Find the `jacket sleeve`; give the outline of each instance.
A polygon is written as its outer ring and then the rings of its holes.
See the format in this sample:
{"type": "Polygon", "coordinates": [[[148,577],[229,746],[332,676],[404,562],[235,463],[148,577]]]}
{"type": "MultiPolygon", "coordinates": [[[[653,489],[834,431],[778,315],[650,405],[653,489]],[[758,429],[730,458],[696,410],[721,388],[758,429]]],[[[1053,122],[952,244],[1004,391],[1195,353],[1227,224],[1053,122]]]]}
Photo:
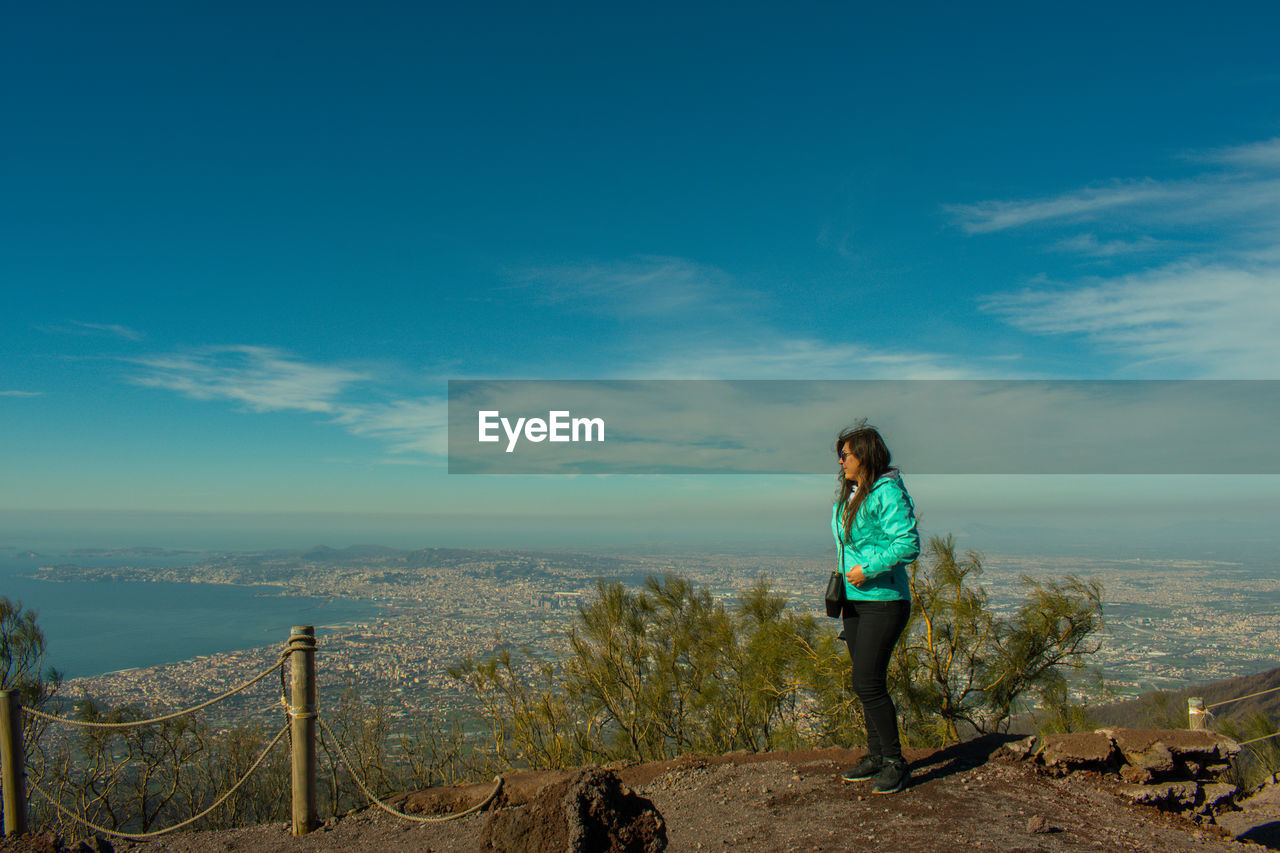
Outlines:
{"type": "Polygon", "coordinates": [[[887,484],[876,491],[879,501],[877,523],[883,533],[885,546],[875,550],[871,558],[863,567],[863,575],[869,578],[885,573],[900,563],[909,562],[919,556],[920,542],[914,510],[902,489],[895,484],[887,484]]]}

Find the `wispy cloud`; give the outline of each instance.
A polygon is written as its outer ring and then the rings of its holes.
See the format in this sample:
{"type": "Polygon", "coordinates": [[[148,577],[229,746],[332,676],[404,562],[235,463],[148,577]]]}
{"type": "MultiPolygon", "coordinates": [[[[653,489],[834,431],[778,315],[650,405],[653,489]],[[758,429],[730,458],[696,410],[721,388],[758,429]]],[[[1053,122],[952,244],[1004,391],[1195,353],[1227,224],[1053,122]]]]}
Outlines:
{"type": "Polygon", "coordinates": [[[1143,236],[1137,239],[1118,239],[1102,240],[1094,233],[1083,233],[1056,241],[1053,247],[1059,251],[1101,258],[1108,258],[1152,252],[1165,246],[1165,242],[1149,236],[1143,236]]]}
{"type": "Polygon", "coordinates": [[[543,302],[569,307],[576,311],[587,311],[631,319],[642,318],[670,319],[681,314],[725,309],[746,304],[751,295],[734,286],[729,275],[715,267],[678,257],[647,255],[620,261],[576,263],[526,268],[508,274],[516,286],[531,288],[543,302]]]}
{"type": "Polygon", "coordinates": [[[240,403],[257,412],[292,410],[323,413],[333,413],[342,394],[354,384],[371,380],[368,374],[343,367],[306,363],[276,349],[254,346],[209,347],[199,351],[134,359],[130,361],[144,370],[132,378],[136,384],[171,390],[198,400],[226,400],[240,403]]]}
{"type": "Polygon", "coordinates": [[[1022,329],[1041,334],[1075,334],[1126,360],[1133,371],[1198,377],[1275,378],[1280,362],[1280,194],[1280,139],[1216,150],[1190,159],[1211,167],[1204,174],[1167,181],[1144,179],[1038,199],[985,202],[951,208],[958,224],[971,235],[1037,226],[1039,231],[1089,225],[1088,231],[1056,237],[1050,232],[1048,248],[1092,259],[1124,260],[1128,267],[1114,275],[1060,280],[1050,286],[1038,281],[1021,292],[988,295],[982,305],[1022,329]]]}
{"type": "Polygon", "coordinates": [[[972,364],[944,354],[909,350],[880,351],[846,343],[834,343],[811,339],[788,338],[775,334],[746,344],[676,347],[655,358],[636,362],[627,375],[637,378],[688,379],[922,379],[979,378],[988,373],[972,364]]]}
{"type": "Polygon", "coordinates": [[[71,321],[65,324],[39,327],[44,331],[52,333],[88,336],[109,336],[131,341],[140,341],[146,338],[144,334],[127,326],[116,324],[106,324],[71,321]]]}
{"type": "Polygon", "coordinates": [[[1224,148],[1212,153],[1210,158],[1233,166],[1251,169],[1255,168],[1280,171],[1280,136],[1269,140],[1239,146],[1224,148]]]}
{"type": "Polygon", "coordinates": [[[238,344],[128,360],[142,370],[130,378],[135,384],[174,392],[195,400],[236,403],[253,412],[294,411],[328,416],[328,420],[351,434],[378,440],[395,454],[447,455],[447,404],[442,397],[370,401],[358,392],[386,378],[371,372],[340,365],[310,362],[274,348],[238,344]]]}
{"type": "Polygon", "coordinates": [[[1188,188],[1161,184],[1151,180],[1096,188],[1088,188],[1044,199],[986,201],[972,204],[947,206],[945,210],[952,215],[964,230],[970,233],[987,233],[1052,221],[1082,221],[1111,210],[1173,201],[1188,196],[1188,188]]]}
{"type": "Polygon", "coordinates": [[[447,456],[448,406],[443,397],[411,400],[395,400],[383,403],[341,406],[335,420],[356,435],[372,437],[384,442],[396,453],[423,453],[435,456],[447,456]]]}
{"type": "Polygon", "coordinates": [[[36,391],[8,390],[0,390],[0,397],[5,397],[26,398],[42,396],[44,392],[36,391]]]}
{"type": "Polygon", "coordinates": [[[986,373],[943,354],[905,350],[883,351],[791,334],[771,316],[765,296],[743,285],[721,269],[684,258],[652,255],[611,262],[578,263],[527,269],[511,275],[523,287],[536,287],[543,302],[623,318],[637,345],[628,348],[626,362],[609,371],[617,378],[811,379],[829,378],[973,378],[986,373]]]}
{"type": "Polygon", "coordinates": [[[1162,365],[1174,366],[1199,378],[1275,378],[1280,358],[1280,269],[1219,266],[1184,263],[1059,290],[1032,290],[989,297],[984,306],[1021,328],[1042,334],[1084,334],[1106,349],[1130,359],[1136,370],[1162,365]]]}
{"type": "MultiPolygon", "coordinates": [[[[167,390],[193,399],[238,404],[250,412],[291,411],[321,415],[326,422],[351,434],[376,441],[388,449],[382,463],[440,465],[448,454],[448,403],[445,395],[368,399],[386,384],[385,377],[339,365],[313,363],[276,349],[252,346],[229,346],[129,360],[141,371],[131,379],[139,385],[167,390]]],[[[882,352],[847,344],[829,344],[816,340],[782,338],[776,335],[750,345],[727,347],[693,343],[664,352],[660,358],[635,361],[615,378],[786,379],[939,379],[979,377],[984,373],[941,354],[908,351],[882,352]]]]}
{"type": "Polygon", "coordinates": [[[1280,228],[1280,139],[1221,149],[1191,158],[1213,167],[1199,175],[1160,181],[1149,177],[1074,190],[1042,198],[985,201],[944,207],[961,228],[971,234],[989,233],[1033,226],[1065,226],[1082,223],[1116,224],[1128,230],[1145,227],[1217,229],[1244,227],[1241,237],[1280,228]]]}

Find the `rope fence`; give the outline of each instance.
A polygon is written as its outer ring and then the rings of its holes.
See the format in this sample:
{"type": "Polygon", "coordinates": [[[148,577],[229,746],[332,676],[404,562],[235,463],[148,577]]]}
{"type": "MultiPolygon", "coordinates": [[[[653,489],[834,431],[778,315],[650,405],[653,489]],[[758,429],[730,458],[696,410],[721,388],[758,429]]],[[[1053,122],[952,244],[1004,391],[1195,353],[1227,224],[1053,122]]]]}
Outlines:
{"type": "MultiPolygon", "coordinates": [[[[371,803],[394,816],[419,823],[435,823],[459,819],[483,810],[494,802],[503,788],[503,776],[495,777],[493,790],[478,804],[458,813],[430,817],[406,814],[382,802],[359,774],[326,721],[317,712],[315,662],[316,644],[313,626],[293,626],[287,645],[275,662],[246,681],[206,701],[181,710],[142,720],[120,721],[77,720],[21,706],[18,690],[4,690],[0,707],[0,762],[2,769],[4,831],[7,836],[27,832],[27,810],[23,713],[52,723],[90,729],[123,730],[178,719],[228,699],[280,671],[281,694],[278,702],[288,721],[264,747],[242,776],[200,813],[163,829],[134,833],[107,828],[76,814],[34,781],[30,787],[60,815],[99,834],[135,841],[147,840],[190,826],[220,808],[259,768],[271,752],[287,735],[291,757],[292,834],[305,835],[319,825],[316,790],[316,726],[322,727],[327,736],[326,749],[331,742],[356,785],[371,803]],[[286,663],[290,672],[286,683],[286,663]]],[[[266,709],[278,707],[274,701],[266,709]]]]}
{"type": "Polygon", "coordinates": [[[1275,737],[1280,735],[1280,730],[1267,735],[1245,741],[1239,742],[1239,746],[1245,746],[1275,737]]]}
{"type": "MultiPolygon", "coordinates": [[[[1232,703],[1266,695],[1280,691],[1280,687],[1275,687],[1205,705],[1201,697],[1189,697],[1188,702],[1188,713],[1189,725],[1192,730],[1201,730],[1206,728],[1209,719],[1215,716],[1212,710],[1232,703]]],[[[1280,730],[1266,735],[1239,742],[1239,746],[1248,746],[1280,735],[1280,730]]]]}
{"type": "Polygon", "coordinates": [[[370,801],[381,809],[398,817],[421,823],[435,823],[455,820],[484,809],[497,797],[503,786],[503,777],[500,775],[494,778],[494,787],[490,794],[481,802],[464,811],[442,816],[415,816],[396,810],[376,797],[361,778],[349,760],[340,743],[324,719],[320,716],[319,722],[337,751],[342,762],[360,789],[370,801]]]}
{"type": "Polygon", "coordinates": [[[214,811],[243,785],[275,746],[289,730],[289,726],[285,725],[261,752],[243,776],[229,789],[220,796],[207,808],[196,815],[177,824],[163,829],[141,833],[126,833],[100,826],[80,817],[67,809],[38,785],[33,783],[32,788],[64,816],[99,833],[125,839],[141,841],[160,836],[177,830],[196,822],[214,811]]]}
{"type": "MultiPolygon", "coordinates": [[[[317,725],[325,734],[325,750],[331,744],[356,785],[371,804],[396,817],[422,824],[455,820],[474,814],[492,805],[503,789],[504,779],[499,774],[490,793],[476,805],[456,813],[433,816],[412,815],[396,809],[379,799],[358,771],[327,721],[318,712],[316,697],[315,659],[316,645],[313,626],[294,626],[287,644],[274,663],[251,678],[213,698],[184,709],[143,720],[112,722],[73,719],[22,707],[16,690],[5,690],[0,705],[0,756],[3,766],[4,828],[6,835],[27,832],[25,760],[22,719],[24,713],[52,723],[94,729],[124,729],[161,723],[189,715],[240,693],[279,671],[281,686],[280,704],[288,721],[265,746],[242,776],[200,813],[167,828],[134,834],[104,827],[74,813],[36,783],[31,784],[32,791],[49,803],[60,815],[103,835],[138,841],[154,838],[187,827],[214,812],[245,784],[280,741],[288,737],[291,759],[293,835],[305,835],[319,825],[316,797],[316,753],[317,725]],[[291,675],[286,683],[286,663],[291,675]]],[[[1199,696],[1187,699],[1190,729],[1204,729],[1214,708],[1280,691],[1277,687],[1205,705],[1199,696]]],[[[1276,732],[1239,743],[1244,747],[1280,735],[1276,732]]]]}
{"type": "Polygon", "coordinates": [[[1230,699],[1225,700],[1205,706],[1205,710],[1209,710],[1218,707],[1247,699],[1254,698],[1275,692],[1280,691],[1280,687],[1276,687],[1265,690],[1230,699]]]}

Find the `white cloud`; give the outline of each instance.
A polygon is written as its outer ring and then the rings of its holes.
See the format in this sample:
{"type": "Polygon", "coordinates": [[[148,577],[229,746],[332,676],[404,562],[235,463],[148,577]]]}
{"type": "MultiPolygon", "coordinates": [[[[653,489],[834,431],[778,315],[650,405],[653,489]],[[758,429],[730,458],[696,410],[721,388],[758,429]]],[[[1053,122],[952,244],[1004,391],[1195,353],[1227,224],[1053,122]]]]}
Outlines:
{"type": "Polygon", "coordinates": [[[342,367],[306,363],[276,349],[253,346],[227,346],[210,348],[190,353],[174,354],[129,360],[146,371],[132,378],[139,385],[168,389],[198,400],[227,400],[241,403],[256,412],[291,410],[325,413],[336,412],[336,401],[351,385],[372,379],[367,374],[342,367]]]}
{"type": "Polygon", "coordinates": [[[196,400],[237,402],[253,412],[297,411],[331,416],[330,421],[354,435],[372,438],[388,446],[393,453],[415,453],[441,457],[447,454],[447,402],[442,398],[402,399],[374,402],[352,399],[354,389],[379,379],[370,372],[337,365],[306,362],[290,354],[268,347],[242,345],[205,348],[194,352],[169,354],[128,360],[144,370],[131,380],[140,385],[172,391],[196,400]]]}
{"type": "Polygon", "coordinates": [[[1059,240],[1054,244],[1054,248],[1060,251],[1091,256],[1099,258],[1107,258],[1155,251],[1164,246],[1166,242],[1147,236],[1131,240],[1120,239],[1100,240],[1094,233],[1083,233],[1059,240]]]}
{"type": "Polygon", "coordinates": [[[1092,260],[1127,261],[1127,268],[1113,276],[1064,280],[1050,287],[1037,282],[1022,292],[989,295],[983,305],[1022,329],[1041,334],[1074,334],[1128,360],[1128,368],[1140,374],[1152,371],[1205,378],[1274,378],[1280,360],[1280,174],[1280,138],[1218,150],[1192,158],[1211,167],[1202,174],[1176,180],[1119,182],[1106,189],[1085,189],[1040,199],[984,202],[950,208],[961,228],[973,234],[1036,226],[1045,229],[1089,223],[1089,231],[1050,239],[1049,247],[1092,260]]]}
{"type": "Polygon", "coordinates": [[[0,397],[4,397],[27,398],[31,397],[42,396],[44,392],[32,391],[10,390],[0,390],[0,397]]]}
{"type": "Polygon", "coordinates": [[[1243,168],[1280,170],[1280,137],[1264,141],[1222,149],[1213,154],[1210,159],[1243,168]]]}
{"type": "Polygon", "coordinates": [[[522,286],[539,286],[543,300],[628,320],[629,343],[624,366],[609,372],[617,378],[705,379],[976,378],[986,373],[945,354],[910,351],[876,351],[857,345],[789,335],[772,318],[764,296],[742,286],[721,269],[682,258],[666,256],[643,256],[625,261],[565,265],[525,270],[515,276],[522,286]]]}
{"type": "Polygon", "coordinates": [[[89,336],[109,336],[116,337],[131,341],[141,341],[146,337],[143,333],[126,326],[118,324],[106,324],[71,321],[66,325],[39,326],[42,330],[50,333],[89,336]]]}
{"type": "Polygon", "coordinates": [[[355,435],[374,437],[386,443],[397,453],[422,453],[442,457],[448,454],[448,402],[442,398],[430,399],[398,400],[385,403],[342,406],[335,420],[355,435]]]}
{"type": "MultiPolygon", "coordinates": [[[[971,234],[999,232],[1035,225],[1047,227],[1088,223],[1121,228],[1129,235],[1137,229],[1193,229],[1217,232],[1232,246],[1244,244],[1261,234],[1264,242],[1272,240],[1280,229],[1280,176],[1268,173],[1280,170],[1280,142],[1274,141],[1224,150],[1208,158],[1218,169],[1188,178],[1161,181],[1148,178],[1083,189],[1038,199],[992,200],[944,207],[962,229],[971,234]]],[[[1087,240],[1079,245],[1084,254],[1094,254],[1087,240]]]]}
{"type": "Polygon", "coordinates": [[[142,333],[123,325],[115,324],[102,324],[78,322],[73,321],[73,325],[92,332],[99,332],[120,337],[132,341],[139,341],[145,337],[142,333]]]}
{"type": "Polygon", "coordinates": [[[544,302],[630,319],[643,318],[678,319],[682,314],[746,306],[750,295],[733,286],[729,276],[717,268],[683,258],[666,256],[641,256],[624,261],[568,264],[523,269],[511,275],[518,286],[534,288],[544,302]]]}
{"type": "Polygon", "coordinates": [[[1189,188],[1161,184],[1150,180],[1099,188],[1090,188],[1043,199],[1021,200],[996,200],[964,205],[950,205],[944,209],[953,215],[964,230],[970,233],[988,233],[1052,221],[1080,221],[1114,209],[1144,204],[1165,203],[1185,197],[1189,188]]]}
{"type": "Polygon", "coordinates": [[[668,348],[662,356],[634,363],[626,373],[636,378],[693,379],[929,379],[981,378],[986,372],[945,354],[913,351],[875,351],[858,345],[770,335],[747,344],[696,346],[668,348]]]}
{"type": "Polygon", "coordinates": [[[1057,290],[1032,290],[989,297],[985,306],[1026,331],[1050,334],[1083,334],[1107,349],[1130,359],[1134,368],[1143,369],[1158,365],[1174,366],[1198,378],[1275,378],[1280,356],[1280,268],[1177,263],[1160,268],[1057,290]]]}

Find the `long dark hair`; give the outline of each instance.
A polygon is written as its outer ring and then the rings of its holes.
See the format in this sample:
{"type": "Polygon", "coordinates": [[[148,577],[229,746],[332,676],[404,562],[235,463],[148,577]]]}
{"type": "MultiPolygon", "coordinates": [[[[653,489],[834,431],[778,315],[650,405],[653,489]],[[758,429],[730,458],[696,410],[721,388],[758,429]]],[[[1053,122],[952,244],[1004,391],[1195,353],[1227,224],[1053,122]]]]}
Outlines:
{"type": "Polygon", "coordinates": [[[877,429],[863,420],[841,431],[836,440],[836,450],[837,456],[847,445],[860,464],[856,483],[845,478],[842,469],[838,475],[838,503],[844,507],[842,519],[844,540],[849,542],[852,523],[873,485],[891,466],[891,454],[877,429]],[[850,501],[851,492],[854,496],[850,501]]]}

